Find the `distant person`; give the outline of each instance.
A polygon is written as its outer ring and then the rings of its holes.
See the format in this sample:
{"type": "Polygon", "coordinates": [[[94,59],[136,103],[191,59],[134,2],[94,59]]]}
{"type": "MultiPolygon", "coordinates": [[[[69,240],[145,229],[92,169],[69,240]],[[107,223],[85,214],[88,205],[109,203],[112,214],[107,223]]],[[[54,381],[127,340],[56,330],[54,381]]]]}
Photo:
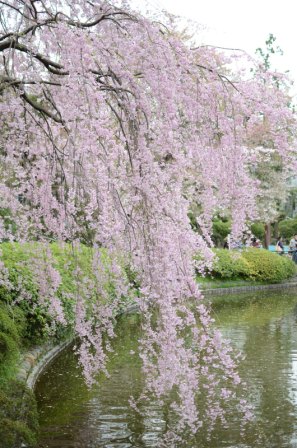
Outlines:
{"type": "Polygon", "coordinates": [[[261,244],[259,240],[254,237],[253,237],[251,241],[251,247],[258,248],[262,247],[261,246],[261,244]]]}
{"type": "Polygon", "coordinates": [[[292,255],[292,259],[297,265],[297,234],[290,240],[289,249],[289,250],[292,255]]]}
{"type": "Polygon", "coordinates": [[[261,249],[262,248],[263,248],[262,242],[258,239],[257,238],[257,242],[258,246],[257,247],[261,249]]]}
{"type": "Polygon", "coordinates": [[[231,242],[230,234],[228,234],[224,241],[223,249],[224,247],[224,249],[228,249],[229,251],[231,242]]]}
{"type": "Polygon", "coordinates": [[[282,237],[278,237],[276,245],[276,251],[279,255],[283,255],[284,253],[284,247],[282,239],[282,237]]]}

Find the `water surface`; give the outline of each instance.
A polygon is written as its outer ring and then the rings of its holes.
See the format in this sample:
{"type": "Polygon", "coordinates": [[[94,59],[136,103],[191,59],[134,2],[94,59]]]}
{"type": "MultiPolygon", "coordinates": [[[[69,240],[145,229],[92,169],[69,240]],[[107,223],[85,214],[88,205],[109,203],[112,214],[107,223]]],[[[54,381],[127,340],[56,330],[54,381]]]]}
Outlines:
{"type": "MultiPolygon", "coordinates": [[[[202,436],[194,442],[186,442],[181,448],[221,448],[225,447],[234,448],[264,447],[269,448],[297,448],[297,290],[288,292],[252,293],[243,295],[214,298],[214,314],[217,325],[225,336],[244,354],[245,358],[240,367],[241,378],[247,383],[248,391],[247,399],[251,401],[255,407],[256,420],[247,430],[245,436],[241,436],[238,418],[235,414],[227,429],[218,428],[208,442],[202,436]]],[[[158,447],[159,440],[166,428],[166,412],[152,401],[146,405],[146,417],[138,415],[130,407],[128,403],[130,395],[136,395],[141,391],[142,379],[139,361],[137,355],[137,341],[139,334],[139,318],[137,314],[123,316],[119,321],[117,330],[118,336],[114,346],[115,351],[110,362],[110,378],[99,378],[99,384],[89,392],[85,385],[76,358],[71,349],[64,352],[53,362],[41,377],[37,384],[36,391],[40,414],[41,434],[39,448],[141,448],[158,447]]]]}

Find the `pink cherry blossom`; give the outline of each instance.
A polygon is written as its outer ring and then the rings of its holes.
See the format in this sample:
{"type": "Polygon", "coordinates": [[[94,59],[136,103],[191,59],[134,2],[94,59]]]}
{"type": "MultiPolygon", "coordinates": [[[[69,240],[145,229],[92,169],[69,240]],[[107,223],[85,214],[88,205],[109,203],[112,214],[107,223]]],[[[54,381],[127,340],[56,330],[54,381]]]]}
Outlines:
{"type": "MultiPolygon", "coordinates": [[[[190,48],[165,16],[156,21],[151,21],[132,11],[125,1],[122,8],[106,1],[61,0],[25,1],[7,0],[2,5],[0,51],[2,60],[1,77],[1,116],[0,189],[1,207],[9,209],[16,230],[2,220],[0,227],[1,238],[23,241],[67,241],[79,248],[79,242],[94,247],[92,268],[88,278],[83,278],[77,266],[77,292],[73,298],[75,312],[75,329],[82,342],[78,350],[87,382],[91,385],[98,370],[106,371],[107,353],[111,348],[107,337],[113,338],[113,324],[119,303],[130,289],[122,267],[127,264],[135,272],[141,285],[137,299],[142,315],[143,336],[139,342],[139,355],[142,359],[146,382],[142,399],[152,396],[161,401],[176,393],[171,410],[178,415],[178,426],[173,433],[170,428],[164,440],[176,440],[183,431],[195,433],[204,425],[211,430],[216,422],[224,419],[223,403],[235,398],[228,389],[241,384],[230,346],[216,332],[213,320],[194,281],[196,268],[201,272],[212,263],[211,245],[212,219],[216,213],[226,213],[232,216],[232,239],[239,239],[248,221],[257,217],[257,198],[262,192],[253,174],[259,148],[272,148],[286,166],[294,166],[296,123],[285,87],[279,89],[274,75],[256,66],[252,73],[249,66],[257,64],[244,53],[226,55],[223,51],[206,46],[190,48]],[[192,230],[188,214],[195,203],[200,234],[192,230]],[[199,407],[202,390],[205,395],[203,410],[199,407]],[[102,246],[110,258],[107,263],[102,257],[102,246]]],[[[60,280],[47,254],[46,262],[37,254],[34,266],[42,303],[47,303],[54,320],[64,322],[63,308],[55,296],[60,280]]],[[[248,408],[238,403],[244,417],[251,417],[248,408]]]]}

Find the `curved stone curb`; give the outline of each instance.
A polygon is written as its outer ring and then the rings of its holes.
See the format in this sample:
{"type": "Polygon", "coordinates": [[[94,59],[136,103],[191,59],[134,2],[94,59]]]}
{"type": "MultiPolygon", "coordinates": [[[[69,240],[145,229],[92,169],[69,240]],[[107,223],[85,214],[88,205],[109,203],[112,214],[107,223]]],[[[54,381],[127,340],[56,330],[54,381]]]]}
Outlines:
{"type": "Polygon", "coordinates": [[[287,282],[289,283],[277,284],[264,285],[246,286],[242,286],[226,288],[216,288],[201,290],[201,293],[205,296],[219,295],[230,294],[234,293],[245,292],[261,290],[272,290],[292,288],[297,288],[297,282],[287,282]]]}
{"type": "MultiPolygon", "coordinates": [[[[51,361],[52,361],[66,348],[73,342],[75,338],[73,337],[57,345],[49,344],[51,343],[45,345],[36,347],[31,349],[23,355],[16,377],[16,379],[26,383],[29,388],[34,392],[35,385],[39,377],[51,361]]],[[[123,314],[134,312],[139,309],[138,304],[132,303],[126,307],[126,309],[118,313],[118,315],[123,314]]]]}
{"type": "Polygon", "coordinates": [[[49,363],[57,356],[68,346],[73,342],[73,338],[72,338],[60,344],[53,346],[52,344],[48,344],[40,347],[36,347],[25,353],[24,355],[16,376],[17,379],[26,383],[29,388],[33,391],[37,380],[40,375],[49,363]]]}

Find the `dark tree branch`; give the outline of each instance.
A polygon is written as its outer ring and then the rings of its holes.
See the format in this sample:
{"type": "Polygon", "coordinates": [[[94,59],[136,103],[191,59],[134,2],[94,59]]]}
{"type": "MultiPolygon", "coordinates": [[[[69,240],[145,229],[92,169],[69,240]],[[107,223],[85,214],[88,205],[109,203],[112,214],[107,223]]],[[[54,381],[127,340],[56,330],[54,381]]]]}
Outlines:
{"type": "Polygon", "coordinates": [[[36,85],[41,84],[57,86],[61,86],[61,84],[57,82],[50,81],[44,80],[37,81],[25,80],[21,80],[7,76],[5,77],[0,78],[0,92],[4,90],[7,87],[15,86],[30,85],[36,85]]]}
{"type": "Polygon", "coordinates": [[[0,44],[0,53],[8,49],[12,49],[20,51],[28,54],[43,64],[51,73],[64,76],[69,74],[69,72],[63,70],[64,67],[62,65],[51,60],[40,53],[35,53],[25,45],[20,43],[14,38],[10,38],[0,44]]]}
{"type": "Polygon", "coordinates": [[[116,110],[109,101],[106,101],[107,105],[108,105],[115,116],[120,126],[122,133],[125,138],[126,149],[128,153],[130,164],[133,171],[133,161],[129,145],[128,141],[124,128],[123,123],[121,118],[116,110]]]}
{"type": "Polygon", "coordinates": [[[245,50],[238,48],[234,48],[224,47],[212,45],[206,44],[208,45],[203,45],[196,47],[191,48],[192,51],[194,51],[198,50],[202,48],[212,48],[226,50],[233,51],[237,51],[245,53],[245,50]]]}
{"type": "Polygon", "coordinates": [[[36,110],[55,121],[57,123],[63,124],[63,123],[60,117],[55,114],[51,112],[40,104],[35,101],[31,98],[29,96],[26,92],[24,92],[19,96],[22,98],[32,107],[36,110]]]}
{"type": "Polygon", "coordinates": [[[4,35],[0,37],[0,42],[10,37],[14,37],[15,39],[23,37],[32,32],[33,35],[36,30],[36,29],[41,28],[50,24],[53,23],[57,22],[57,18],[58,14],[56,14],[56,16],[52,18],[46,20],[42,22],[38,22],[30,26],[22,31],[17,33],[15,32],[11,32],[4,35]]]}
{"type": "Polygon", "coordinates": [[[209,72],[214,74],[220,78],[222,82],[223,82],[227,81],[235,90],[239,92],[238,88],[235,85],[227,76],[221,74],[215,70],[213,69],[200,64],[196,64],[196,66],[201,68],[209,72]]]}
{"type": "MultiPolygon", "coordinates": [[[[0,1],[5,8],[12,9],[26,19],[26,23],[23,30],[12,32],[7,29],[5,34],[0,37],[0,53],[3,54],[4,62],[6,61],[5,55],[7,51],[15,51],[25,53],[34,60],[39,62],[45,67],[48,72],[58,76],[67,76],[69,73],[62,64],[55,61],[43,54],[39,52],[34,51],[27,43],[23,43],[22,39],[40,29],[61,23],[83,29],[93,28],[105,20],[112,20],[120,26],[118,22],[121,20],[136,20],[136,18],[128,13],[116,8],[103,11],[98,13],[93,6],[96,13],[93,17],[84,21],[74,20],[67,16],[64,12],[60,11],[53,13],[45,4],[42,0],[19,0],[18,4],[12,5],[7,1],[0,1]],[[42,15],[45,20],[40,20],[42,15]]],[[[4,63],[6,70],[5,76],[0,77],[0,93],[6,88],[14,88],[19,90],[20,97],[36,111],[58,123],[64,124],[62,116],[53,101],[52,97],[48,97],[47,93],[43,90],[44,103],[37,101],[27,92],[23,90],[25,85],[50,85],[61,86],[60,82],[43,80],[19,79],[8,71],[8,64],[4,63]]],[[[111,69],[105,74],[99,71],[91,70],[100,86],[100,90],[112,93],[116,95],[134,95],[131,91],[122,87],[121,81],[111,69]]],[[[111,105],[110,106],[121,124],[121,119],[111,105]]]]}
{"type": "Polygon", "coordinates": [[[36,21],[37,19],[38,13],[36,8],[35,6],[35,2],[34,0],[30,0],[31,6],[32,4],[32,8],[33,14],[32,14],[34,17],[36,21]]]}

